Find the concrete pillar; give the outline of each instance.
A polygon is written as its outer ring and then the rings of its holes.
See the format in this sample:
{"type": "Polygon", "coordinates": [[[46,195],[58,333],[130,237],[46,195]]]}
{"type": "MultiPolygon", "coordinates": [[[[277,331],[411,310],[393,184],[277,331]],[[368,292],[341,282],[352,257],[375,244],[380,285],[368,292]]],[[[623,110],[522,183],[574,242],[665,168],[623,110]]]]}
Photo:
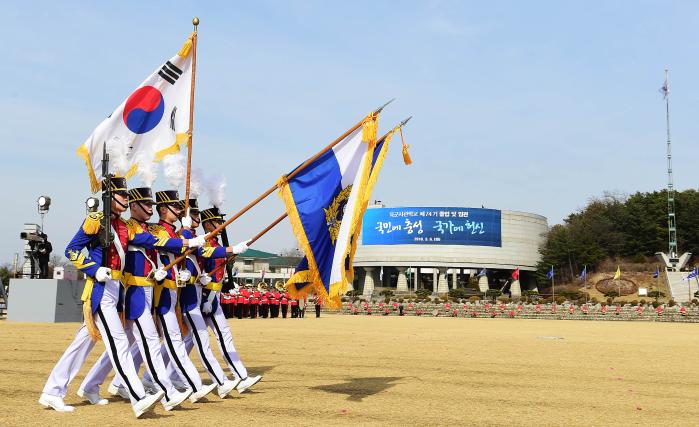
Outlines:
{"type": "Polygon", "coordinates": [[[446,276],[447,270],[446,268],[439,268],[439,273],[437,291],[438,294],[447,294],[449,290],[448,287],[447,274],[446,276]]]}
{"type": "Polygon", "coordinates": [[[414,267],[414,288],[413,292],[417,291],[420,287],[421,286],[420,273],[420,267],[414,267]]]}
{"type": "Polygon", "coordinates": [[[459,269],[455,269],[452,269],[452,289],[457,289],[458,285],[458,283],[459,269]]]}
{"type": "Polygon", "coordinates": [[[366,273],[364,283],[363,296],[371,297],[374,291],[374,280],[373,275],[374,267],[363,267],[366,273]]]}
{"type": "Polygon", "coordinates": [[[436,293],[437,293],[439,276],[438,275],[438,269],[434,268],[432,268],[433,282],[432,280],[433,286],[433,294],[436,293]]]}
{"type": "Polygon", "coordinates": [[[396,293],[407,293],[408,291],[408,286],[406,274],[406,267],[397,267],[398,272],[396,293]]]}
{"type": "Polygon", "coordinates": [[[510,288],[511,298],[520,298],[521,296],[521,289],[520,282],[519,280],[515,280],[511,283],[510,288]]]}
{"type": "Polygon", "coordinates": [[[479,290],[484,293],[489,289],[489,287],[487,275],[484,275],[479,278],[478,287],[479,285],[479,290]]]}

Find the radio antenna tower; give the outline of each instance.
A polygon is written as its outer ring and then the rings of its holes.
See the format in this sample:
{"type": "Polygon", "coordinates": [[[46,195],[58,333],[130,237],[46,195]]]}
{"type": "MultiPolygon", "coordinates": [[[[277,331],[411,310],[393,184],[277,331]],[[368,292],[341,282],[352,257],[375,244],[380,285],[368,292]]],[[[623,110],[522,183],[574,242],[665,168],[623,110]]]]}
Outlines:
{"type": "Polygon", "coordinates": [[[661,91],[663,93],[666,104],[666,119],[667,141],[667,155],[668,177],[667,203],[668,207],[668,232],[669,252],[668,254],[671,259],[676,258],[678,253],[676,229],[676,222],[674,200],[674,195],[671,146],[670,121],[669,104],[669,87],[668,74],[669,70],[665,68],[665,81],[661,91]]]}

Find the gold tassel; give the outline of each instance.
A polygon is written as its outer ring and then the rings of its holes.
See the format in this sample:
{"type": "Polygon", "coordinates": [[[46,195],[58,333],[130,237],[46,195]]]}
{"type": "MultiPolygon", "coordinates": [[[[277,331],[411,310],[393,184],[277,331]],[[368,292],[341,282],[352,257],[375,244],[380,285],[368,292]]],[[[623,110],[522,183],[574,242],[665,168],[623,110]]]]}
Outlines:
{"type": "Polygon", "coordinates": [[[89,335],[93,341],[100,341],[101,337],[99,330],[96,326],[92,312],[91,301],[89,298],[83,303],[83,309],[84,321],[88,331],[89,335]]]}
{"type": "Polygon", "coordinates": [[[183,320],[183,317],[180,304],[179,302],[180,298],[180,289],[178,289],[177,292],[176,310],[176,315],[180,330],[183,337],[187,334],[188,330],[187,326],[183,320]]]}
{"type": "Polygon", "coordinates": [[[193,44],[193,38],[197,35],[193,32],[184,44],[178,53],[178,56],[185,58],[188,56],[191,51],[193,44]]]}
{"type": "Polygon", "coordinates": [[[409,165],[413,163],[411,158],[408,150],[410,146],[404,142],[403,134],[402,132],[402,128],[403,127],[399,128],[401,138],[402,146],[402,151],[404,162],[405,165],[409,165]]]}
{"type": "Polygon", "coordinates": [[[126,324],[125,311],[121,311],[120,313],[119,311],[119,317],[123,328],[126,324]]]}
{"type": "Polygon", "coordinates": [[[366,142],[370,144],[375,144],[377,135],[377,128],[378,122],[376,114],[372,113],[366,117],[362,125],[363,126],[362,133],[362,141],[366,142]]]}

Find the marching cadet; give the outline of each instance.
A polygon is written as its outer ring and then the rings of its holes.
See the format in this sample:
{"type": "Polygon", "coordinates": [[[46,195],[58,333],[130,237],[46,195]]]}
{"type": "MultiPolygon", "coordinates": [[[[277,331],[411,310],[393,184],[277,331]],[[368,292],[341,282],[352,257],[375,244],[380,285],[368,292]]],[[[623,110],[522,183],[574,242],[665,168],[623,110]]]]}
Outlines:
{"type": "MultiPolygon", "coordinates": [[[[112,234],[109,253],[108,267],[100,266],[102,261],[102,247],[100,242],[103,214],[98,212],[89,214],[65,251],[66,257],[88,277],[83,294],[85,321],[51,373],[38,402],[45,407],[50,407],[60,412],[72,412],[74,407],[66,405],[63,400],[66,394],[68,385],[78,372],[95,343],[94,338],[101,335],[113,366],[125,383],[134,414],[138,418],[156,404],[165,395],[162,390],[150,396],[146,393],[135,369],[129,349],[129,343],[117,311],[125,262],[125,253],[129,243],[146,247],[153,237],[146,233],[133,234],[120,215],[126,210],[128,197],[125,178],[114,178],[109,181],[112,194],[111,205],[111,217],[108,222],[112,234]]],[[[97,403],[105,404],[98,396],[86,396],[97,403]]]]}
{"type": "MultiPolygon", "coordinates": [[[[192,402],[196,402],[211,391],[213,387],[205,387],[193,394],[191,390],[180,392],[176,390],[165,371],[165,365],[161,352],[161,343],[152,315],[154,284],[166,277],[166,271],[157,267],[157,250],[173,253],[181,253],[183,247],[202,245],[205,239],[187,235],[187,240],[176,238],[155,238],[149,231],[148,221],[153,214],[153,201],[151,188],[146,187],[129,189],[129,205],[131,216],[126,222],[130,234],[138,234],[145,233],[150,235],[149,244],[140,246],[130,243],[126,255],[126,264],[124,269],[125,295],[124,302],[127,335],[132,343],[131,351],[137,371],[145,356],[148,379],[143,379],[147,388],[159,389],[166,393],[162,404],[167,411],[172,410],[189,396],[192,402]]],[[[108,354],[105,352],[86,376],[77,394],[82,394],[93,404],[98,403],[90,396],[99,397],[99,388],[111,370],[108,354]]],[[[128,392],[116,377],[109,389],[111,393],[125,396],[128,392]]]]}
{"type": "MultiPolygon", "coordinates": [[[[223,313],[219,299],[223,279],[224,269],[220,268],[213,276],[209,276],[219,265],[226,262],[225,258],[208,258],[203,261],[204,270],[207,274],[202,282],[204,286],[201,309],[207,324],[212,330],[219,343],[219,347],[233,375],[240,380],[236,388],[240,394],[261,380],[263,376],[248,376],[248,373],[235,348],[231,331],[223,313]]],[[[205,231],[208,235],[219,226],[223,224],[223,217],[216,207],[202,211],[202,223],[205,231]]],[[[238,244],[231,248],[226,248],[227,254],[238,254],[247,250],[249,240],[238,244]]],[[[216,236],[208,239],[208,246],[215,249],[221,247],[216,236]]]]}
{"type": "MultiPolygon", "coordinates": [[[[202,315],[200,308],[202,301],[202,286],[208,285],[211,281],[206,272],[202,271],[201,265],[209,259],[225,259],[227,255],[243,253],[247,248],[247,244],[243,242],[235,246],[226,248],[219,246],[215,247],[208,245],[198,249],[195,254],[188,255],[186,259],[186,268],[191,274],[191,278],[181,290],[180,299],[180,304],[183,315],[187,320],[190,328],[186,339],[188,352],[191,351],[192,342],[196,342],[198,354],[210,377],[218,386],[218,395],[223,398],[234,389],[242,380],[238,378],[234,381],[229,380],[212,352],[209,339],[208,327],[202,315]]],[[[189,217],[192,224],[191,229],[183,229],[183,238],[193,238],[200,223],[200,215],[196,199],[189,199],[190,212],[189,217]]]]}
{"type": "Polygon", "coordinates": [[[275,289],[272,293],[271,295],[270,304],[271,318],[275,318],[279,317],[279,313],[280,305],[281,294],[275,289]]]}
{"type": "MultiPolygon", "coordinates": [[[[165,278],[157,283],[154,294],[155,311],[164,340],[164,345],[170,362],[168,366],[172,366],[181,380],[196,394],[204,389],[200,375],[189,357],[183,338],[180,323],[181,319],[178,304],[178,297],[180,290],[191,278],[191,274],[186,268],[181,270],[175,265],[167,273],[165,278]]],[[[177,237],[174,223],[181,217],[183,208],[179,200],[179,196],[177,190],[156,191],[156,205],[160,220],[158,224],[149,226],[150,231],[158,238],[163,239],[177,237]]],[[[174,254],[160,253],[159,261],[162,265],[171,263],[175,258],[174,254]]],[[[183,218],[182,224],[187,228],[191,226],[191,218],[183,218]]]]}

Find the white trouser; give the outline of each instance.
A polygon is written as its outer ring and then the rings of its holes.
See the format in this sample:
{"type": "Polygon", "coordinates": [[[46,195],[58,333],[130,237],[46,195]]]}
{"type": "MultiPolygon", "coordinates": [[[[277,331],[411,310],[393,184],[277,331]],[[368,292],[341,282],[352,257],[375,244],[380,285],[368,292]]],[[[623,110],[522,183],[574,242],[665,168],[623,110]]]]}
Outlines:
{"type": "MultiPolygon", "coordinates": [[[[96,325],[100,332],[110,359],[117,372],[125,383],[132,405],[146,396],[145,391],[134,367],[133,361],[129,352],[129,343],[116,308],[118,303],[121,285],[119,281],[110,279],[105,282],[103,295],[99,306],[94,314],[96,325]]],[[[64,397],[67,392],[67,387],[84,363],[87,356],[94,345],[87,332],[85,325],[83,325],[52,371],[44,388],[44,393],[64,397]]]]}
{"type": "MultiPolygon", "coordinates": [[[[177,392],[169,378],[162,378],[165,371],[165,365],[160,351],[161,347],[160,338],[154,323],[151,312],[153,291],[153,287],[144,287],[146,305],[143,312],[136,320],[126,320],[126,332],[131,344],[130,349],[136,371],[139,369],[144,357],[146,361],[146,371],[150,374],[149,379],[165,392],[165,400],[170,401],[170,396],[177,392]]],[[[96,392],[104,381],[112,368],[98,361],[85,378],[82,387],[85,391],[96,392]]],[[[123,386],[123,381],[116,375],[112,383],[116,386],[123,386]]]]}
{"type": "MultiPolygon", "coordinates": [[[[192,310],[182,314],[186,318],[190,329],[189,333],[191,341],[195,344],[201,361],[210,377],[212,381],[221,386],[227,379],[225,373],[216,359],[211,349],[209,337],[208,329],[201,312],[199,306],[192,310]]],[[[199,290],[199,294],[202,292],[199,290]]]]}
{"type": "Polygon", "coordinates": [[[176,314],[175,308],[178,303],[176,290],[165,288],[163,292],[170,292],[170,306],[168,311],[165,315],[158,314],[161,331],[164,339],[163,345],[165,346],[170,362],[176,370],[179,377],[195,392],[199,391],[202,387],[202,381],[196,368],[190,359],[183,340],[176,314]]]}
{"type": "MultiPolygon", "coordinates": [[[[212,329],[220,350],[231,372],[235,378],[244,379],[248,378],[248,373],[239,356],[235,348],[228,322],[219,303],[215,312],[210,315],[205,317],[206,324],[212,329]]],[[[218,299],[218,291],[216,296],[218,299]]]]}

